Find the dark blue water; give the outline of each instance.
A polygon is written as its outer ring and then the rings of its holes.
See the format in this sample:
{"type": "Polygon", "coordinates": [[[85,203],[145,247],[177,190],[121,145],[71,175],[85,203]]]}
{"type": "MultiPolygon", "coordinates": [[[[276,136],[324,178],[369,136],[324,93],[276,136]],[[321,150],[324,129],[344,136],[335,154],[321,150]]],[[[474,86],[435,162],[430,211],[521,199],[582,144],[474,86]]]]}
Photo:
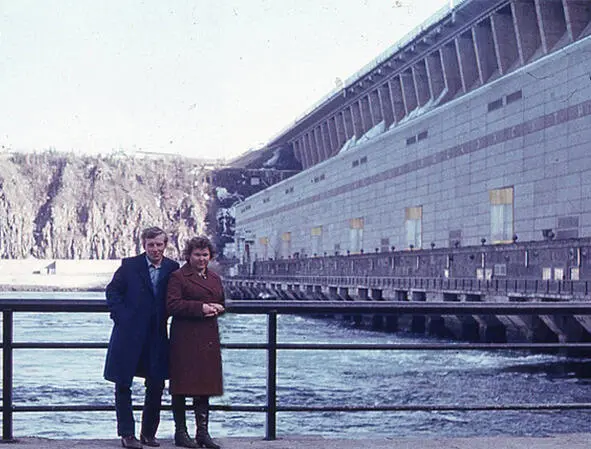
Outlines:
{"type": "MultiPolygon", "coordinates": [[[[307,351],[280,351],[278,357],[278,404],[283,405],[329,405],[432,404],[550,403],[589,402],[591,386],[588,361],[514,351],[307,351]]],[[[319,434],[336,437],[447,435],[461,436],[506,434],[521,435],[542,435],[566,432],[589,431],[589,412],[583,411],[503,412],[439,412],[279,413],[277,434],[319,434]]],[[[101,379],[105,350],[38,350],[23,349],[14,351],[14,400],[16,405],[101,404],[113,404],[112,384],[101,379]]],[[[112,324],[106,314],[28,314],[15,314],[15,341],[107,342],[112,324]]],[[[114,413],[93,412],[79,413],[23,413],[15,413],[14,436],[39,436],[57,438],[111,438],[115,436],[114,413]]],[[[400,343],[425,342],[424,338],[375,332],[351,328],[343,322],[292,316],[279,316],[279,334],[280,342],[337,343],[400,343]]],[[[225,396],[213,399],[214,403],[240,405],[253,404],[264,405],[266,396],[266,353],[261,350],[224,350],[225,396]]],[[[264,415],[260,413],[213,412],[211,429],[213,436],[264,436],[264,415]]],[[[266,316],[228,315],[220,319],[223,342],[264,342],[266,337],[266,316]]],[[[163,412],[160,436],[166,438],[172,436],[173,428],[170,412],[163,412]]],[[[133,387],[137,403],[141,403],[142,385],[139,379],[133,387]]],[[[100,294],[89,294],[88,298],[101,298],[100,294]]]]}

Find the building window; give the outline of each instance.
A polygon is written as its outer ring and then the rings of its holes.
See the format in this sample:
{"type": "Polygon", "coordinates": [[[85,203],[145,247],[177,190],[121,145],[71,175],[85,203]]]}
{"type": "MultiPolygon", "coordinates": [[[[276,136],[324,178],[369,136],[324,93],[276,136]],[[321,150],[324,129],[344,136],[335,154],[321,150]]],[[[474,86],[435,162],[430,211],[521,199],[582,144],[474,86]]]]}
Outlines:
{"type": "Polygon", "coordinates": [[[269,257],[268,252],[268,237],[260,237],[259,239],[259,243],[261,247],[261,255],[263,260],[265,260],[269,257]]]}
{"type": "Polygon", "coordinates": [[[579,216],[561,216],[557,218],[557,228],[555,233],[555,237],[557,240],[562,239],[579,238],[579,216]]]}
{"type": "Polygon", "coordinates": [[[490,204],[491,208],[491,239],[492,243],[505,243],[512,242],[513,232],[513,187],[497,189],[489,191],[490,204]]]}
{"type": "Polygon", "coordinates": [[[361,252],[363,243],[363,238],[364,218],[354,218],[349,220],[349,251],[352,253],[357,253],[361,252]]]}
{"type": "Polygon", "coordinates": [[[507,265],[505,264],[494,264],[493,268],[493,272],[494,276],[506,276],[507,274],[507,265]]]}
{"type": "Polygon", "coordinates": [[[456,229],[454,230],[450,230],[449,233],[449,246],[452,247],[458,247],[461,245],[462,241],[462,230],[460,229],[456,229]]]}
{"type": "Polygon", "coordinates": [[[522,99],[522,91],[520,90],[517,91],[512,93],[506,96],[506,104],[510,104],[511,103],[519,100],[522,99]]]}
{"type": "Polygon", "coordinates": [[[312,244],[311,251],[312,255],[317,256],[322,255],[323,251],[322,238],[323,234],[323,230],[322,226],[317,226],[312,228],[311,229],[311,246],[312,244]]]}
{"type": "Polygon", "coordinates": [[[489,112],[502,108],[503,104],[503,98],[501,98],[492,102],[488,103],[488,112],[489,112]]]}
{"type": "Polygon", "coordinates": [[[422,206],[417,206],[413,207],[407,207],[405,210],[405,225],[407,245],[408,248],[413,248],[417,249],[422,247],[422,206]]]}
{"type": "Polygon", "coordinates": [[[284,232],[281,237],[281,257],[284,258],[289,258],[291,255],[291,232],[284,232]]]}
{"type": "Polygon", "coordinates": [[[413,136],[406,139],[406,146],[411,145],[423,140],[427,138],[428,136],[428,130],[425,130],[413,136]]]}

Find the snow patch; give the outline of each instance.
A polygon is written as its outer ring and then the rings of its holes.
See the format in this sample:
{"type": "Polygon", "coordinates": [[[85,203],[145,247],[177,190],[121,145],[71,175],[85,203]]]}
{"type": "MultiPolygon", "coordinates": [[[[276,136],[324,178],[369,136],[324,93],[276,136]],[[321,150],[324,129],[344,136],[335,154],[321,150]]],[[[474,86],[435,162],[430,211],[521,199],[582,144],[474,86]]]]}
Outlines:
{"type": "Polygon", "coordinates": [[[356,137],[354,136],[347,140],[338,153],[340,153],[338,154],[348,151],[356,145],[356,137]]]}

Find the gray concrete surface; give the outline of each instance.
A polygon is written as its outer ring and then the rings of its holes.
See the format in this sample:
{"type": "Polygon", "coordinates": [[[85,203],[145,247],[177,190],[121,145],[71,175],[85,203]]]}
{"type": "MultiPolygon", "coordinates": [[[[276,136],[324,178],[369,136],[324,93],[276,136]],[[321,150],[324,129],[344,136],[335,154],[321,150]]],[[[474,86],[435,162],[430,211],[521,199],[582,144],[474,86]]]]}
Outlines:
{"type": "MultiPolygon", "coordinates": [[[[591,433],[581,433],[579,434],[564,434],[547,437],[506,437],[502,436],[488,437],[454,438],[408,438],[350,439],[324,438],[315,436],[301,436],[283,437],[274,441],[266,441],[255,438],[220,438],[215,440],[225,449],[315,449],[319,448],[334,449],[384,449],[388,448],[405,449],[553,449],[586,449],[591,448],[591,433]]],[[[34,438],[19,438],[9,447],[17,447],[43,449],[64,449],[68,448],[93,449],[114,448],[121,447],[119,440],[65,440],[34,438]]],[[[161,439],[161,449],[171,449],[176,447],[170,439],[161,439]]]]}

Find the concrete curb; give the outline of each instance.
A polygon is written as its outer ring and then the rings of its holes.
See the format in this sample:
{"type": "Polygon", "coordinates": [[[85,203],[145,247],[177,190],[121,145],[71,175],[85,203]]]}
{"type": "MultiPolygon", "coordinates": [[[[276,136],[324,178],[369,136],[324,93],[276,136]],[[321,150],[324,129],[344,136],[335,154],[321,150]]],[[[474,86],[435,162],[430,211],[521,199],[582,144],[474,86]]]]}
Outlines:
{"type": "MultiPolygon", "coordinates": [[[[214,439],[225,449],[315,449],[319,448],[334,449],[352,449],[356,448],[371,449],[443,449],[585,449],[591,448],[591,433],[579,433],[577,434],[564,434],[545,437],[519,437],[505,436],[456,438],[450,437],[355,439],[326,438],[315,436],[293,436],[285,437],[272,441],[267,441],[260,439],[235,437],[214,439]]],[[[103,449],[121,447],[119,440],[114,439],[104,440],[62,440],[31,437],[17,439],[12,447],[28,447],[40,449],[103,449]]],[[[168,439],[160,440],[162,449],[171,449],[176,448],[172,440],[168,439]]]]}

